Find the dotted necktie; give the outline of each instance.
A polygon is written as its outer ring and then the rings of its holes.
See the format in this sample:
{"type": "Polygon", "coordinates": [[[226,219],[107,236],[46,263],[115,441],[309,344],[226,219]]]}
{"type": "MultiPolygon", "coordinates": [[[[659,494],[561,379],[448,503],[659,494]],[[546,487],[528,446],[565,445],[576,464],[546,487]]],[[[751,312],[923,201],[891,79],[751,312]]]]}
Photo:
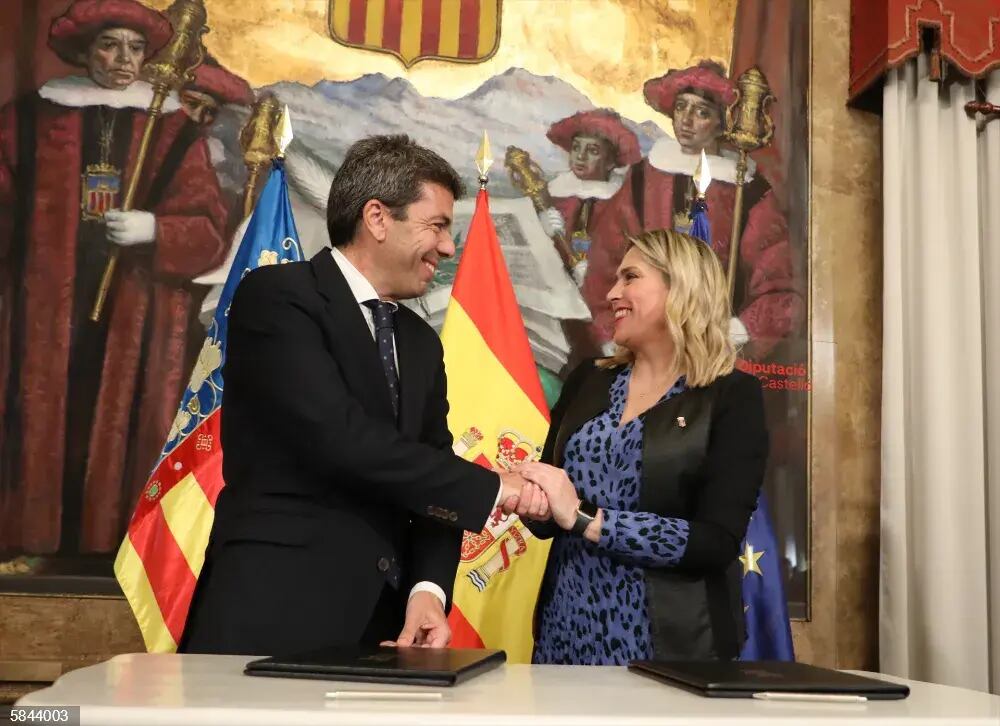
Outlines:
{"type": "Polygon", "coordinates": [[[372,310],[374,319],[375,336],[379,353],[389,388],[394,415],[398,418],[399,402],[399,381],[395,361],[393,336],[395,307],[389,303],[378,300],[368,300],[363,303],[372,310]]]}

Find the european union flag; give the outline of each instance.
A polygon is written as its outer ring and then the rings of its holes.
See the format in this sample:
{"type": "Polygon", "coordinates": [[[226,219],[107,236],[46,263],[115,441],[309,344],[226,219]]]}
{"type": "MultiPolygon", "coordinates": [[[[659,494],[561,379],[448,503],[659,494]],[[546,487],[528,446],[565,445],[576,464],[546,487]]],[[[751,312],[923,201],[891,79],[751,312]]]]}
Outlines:
{"type": "Polygon", "coordinates": [[[752,515],[739,557],[742,567],[742,591],[747,637],[740,655],[740,660],[775,660],[794,661],[794,651],[780,566],[780,551],[768,513],[765,495],[761,492],[756,509],[752,515]]]}
{"type": "MultiPolygon", "coordinates": [[[[771,660],[794,661],[794,651],[780,566],[780,551],[767,508],[765,494],[761,492],[756,509],[752,515],[739,557],[743,567],[742,594],[747,637],[740,655],[740,660],[771,660]]],[[[707,217],[707,207],[703,198],[697,198],[689,214],[692,221],[690,234],[711,246],[711,232],[707,217]]]]}

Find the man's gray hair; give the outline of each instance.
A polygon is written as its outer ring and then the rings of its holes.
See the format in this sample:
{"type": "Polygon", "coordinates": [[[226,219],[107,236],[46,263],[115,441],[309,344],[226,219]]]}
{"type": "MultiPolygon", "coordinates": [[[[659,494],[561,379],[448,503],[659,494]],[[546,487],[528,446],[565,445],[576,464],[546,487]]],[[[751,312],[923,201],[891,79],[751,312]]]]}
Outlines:
{"type": "Polygon", "coordinates": [[[350,147],[331,184],[327,208],[327,224],[331,243],[334,247],[346,245],[353,239],[365,205],[373,198],[388,207],[393,218],[399,220],[406,219],[406,207],[421,198],[423,183],[435,183],[451,191],[456,200],[464,195],[464,187],[456,170],[438,154],[417,144],[406,135],[377,135],[359,140],[350,147]]]}

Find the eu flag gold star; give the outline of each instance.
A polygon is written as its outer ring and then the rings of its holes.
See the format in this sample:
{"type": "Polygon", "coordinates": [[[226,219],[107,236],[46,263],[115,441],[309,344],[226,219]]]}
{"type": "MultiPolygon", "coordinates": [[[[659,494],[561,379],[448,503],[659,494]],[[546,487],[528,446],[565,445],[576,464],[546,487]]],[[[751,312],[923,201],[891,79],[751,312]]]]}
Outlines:
{"type": "Polygon", "coordinates": [[[751,543],[749,541],[745,542],[744,553],[738,557],[743,566],[743,576],[745,577],[752,572],[762,576],[763,574],[758,565],[758,561],[765,553],[765,551],[755,552],[751,543]]]}

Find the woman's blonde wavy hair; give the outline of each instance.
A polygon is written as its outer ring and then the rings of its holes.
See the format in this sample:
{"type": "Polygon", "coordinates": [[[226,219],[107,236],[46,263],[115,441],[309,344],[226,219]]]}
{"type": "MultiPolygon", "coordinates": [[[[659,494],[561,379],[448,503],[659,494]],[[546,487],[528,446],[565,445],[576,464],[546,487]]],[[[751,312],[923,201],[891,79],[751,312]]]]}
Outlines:
{"type": "MultiPolygon", "coordinates": [[[[673,340],[679,371],[685,375],[688,386],[703,387],[734,370],[736,350],[729,336],[730,308],[727,282],[718,258],[709,246],[694,237],[671,230],[653,230],[626,238],[626,250],[636,247],[651,265],[660,271],[668,287],[665,312],[669,332],[673,340]]],[[[634,353],[619,345],[614,355],[597,362],[601,368],[610,368],[634,362],[634,353]]]]}

